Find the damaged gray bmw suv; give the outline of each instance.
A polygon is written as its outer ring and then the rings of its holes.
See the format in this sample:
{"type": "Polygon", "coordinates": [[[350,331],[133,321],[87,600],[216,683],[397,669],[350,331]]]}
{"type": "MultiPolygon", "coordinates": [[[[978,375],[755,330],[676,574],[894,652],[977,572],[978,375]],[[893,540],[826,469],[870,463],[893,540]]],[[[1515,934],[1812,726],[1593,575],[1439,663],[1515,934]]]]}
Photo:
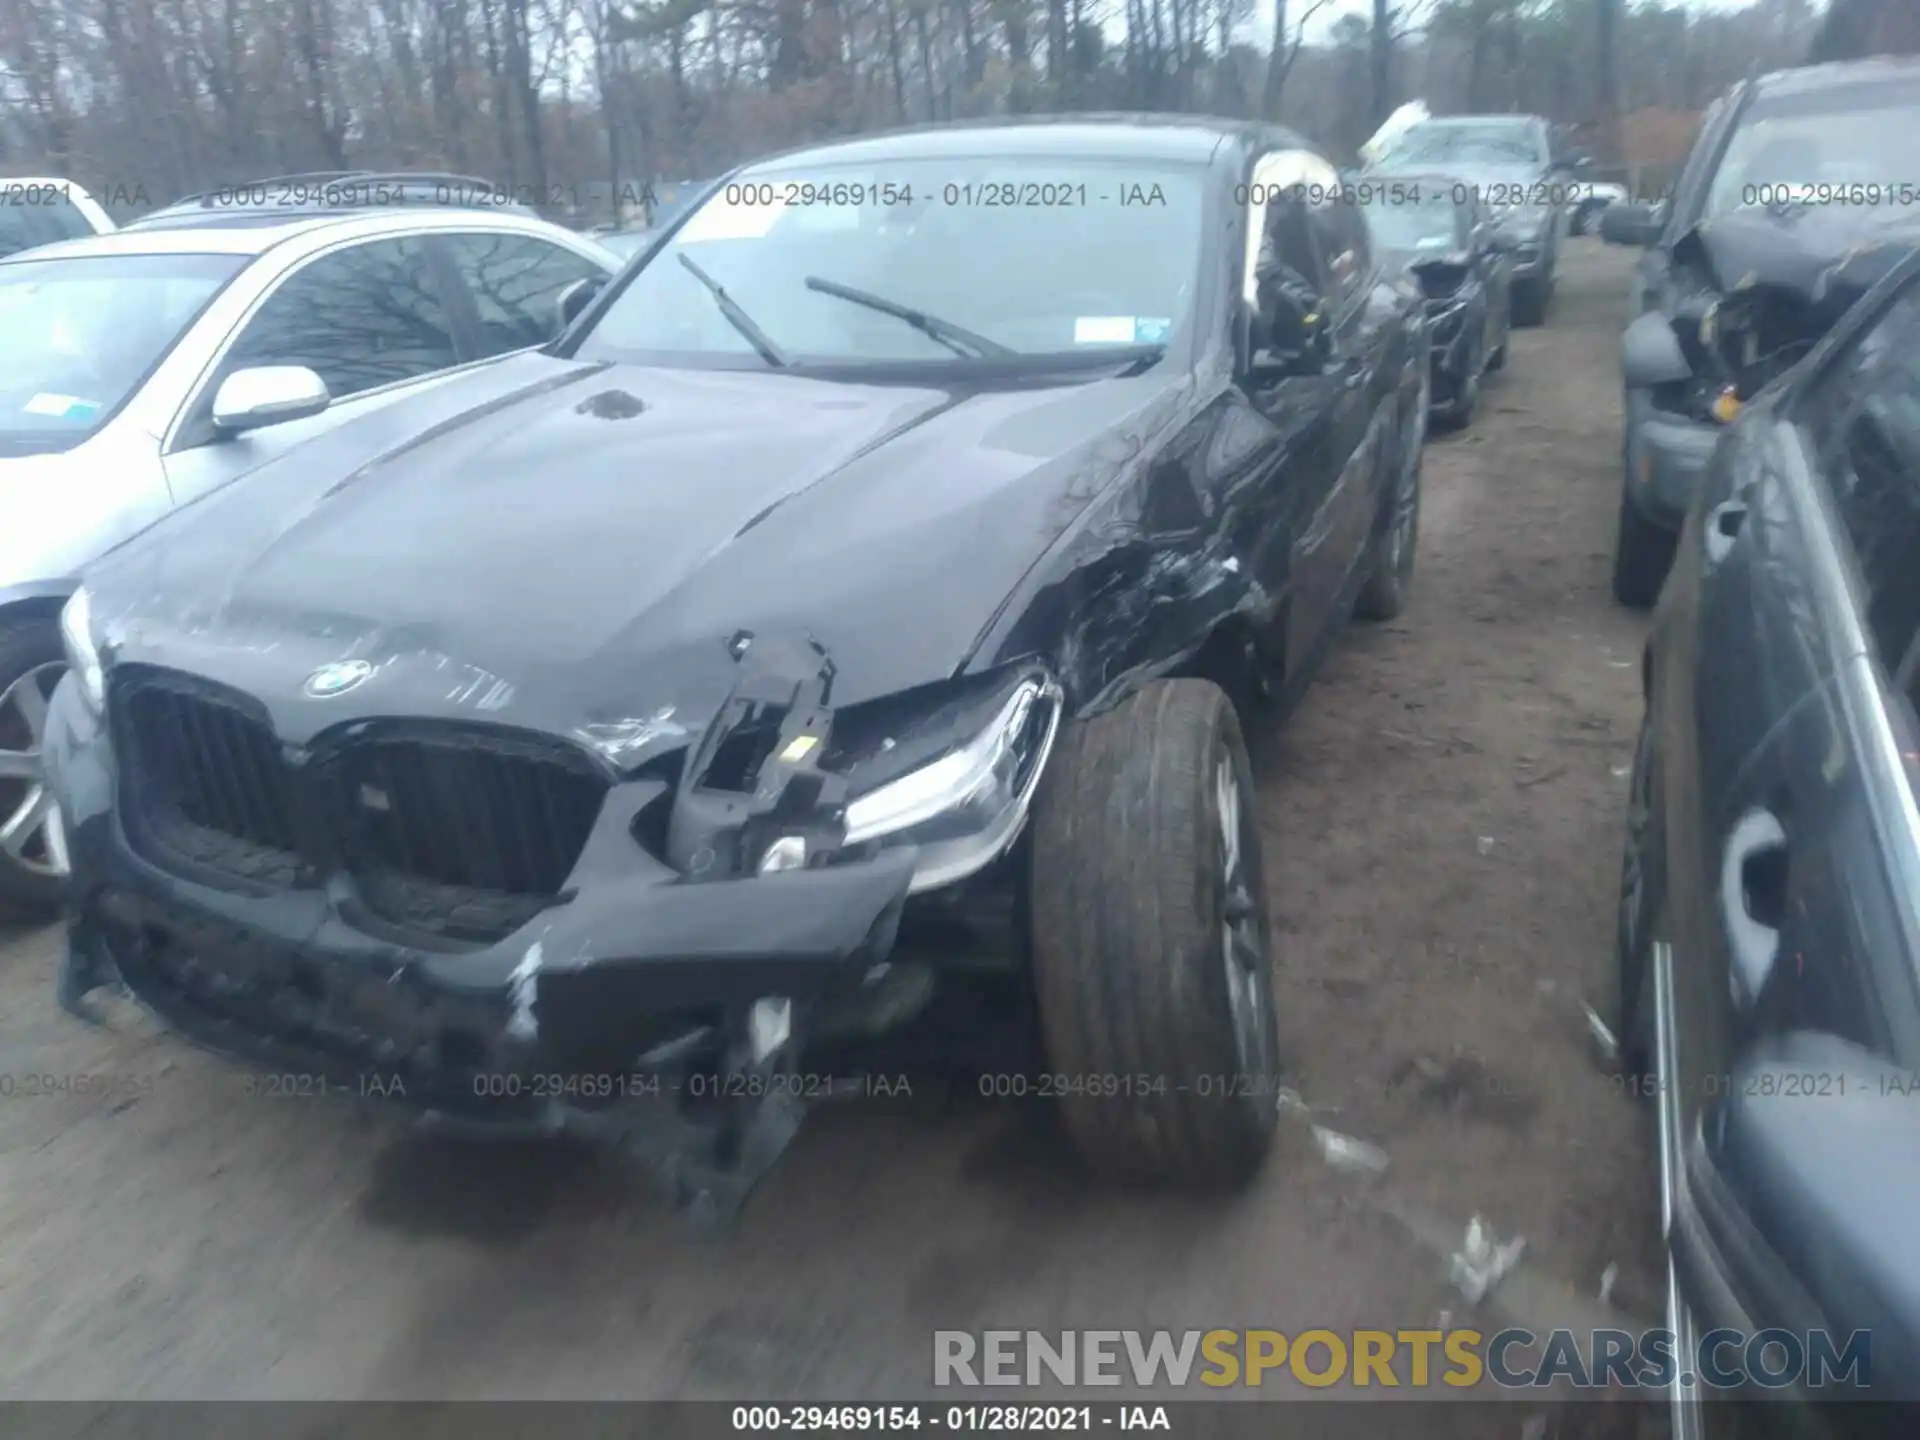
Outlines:
{"type": "Polygon", "coordinates": [[[119,982],[187,1037],[244,1061],[471,1121],[599,1131],[661,1163],[688,1204],[729,1215],[838,1073],[822,1056],[924,1019],[969,976],[996,976],[1029,1073],[1098,1167],[1194,1182],[1245,1180],[1270,1147],[1280,1073],[1265,872],[1241,717],[1297,696],[1350,610],[1385,618],[1404,604],[1413,563],[1429,352],[1419,291],[1370,253],[1367,228],[1322,157],[1274,129],[1114,120],[922,130],[777,157],[726,177],[555,341],[354,421],[196,504],[90,570],[62,619],[72,666],[51,707],[48,770],[69,821],[73,881],[62,1003],[85,1016],[98,986],[119,982]]]}

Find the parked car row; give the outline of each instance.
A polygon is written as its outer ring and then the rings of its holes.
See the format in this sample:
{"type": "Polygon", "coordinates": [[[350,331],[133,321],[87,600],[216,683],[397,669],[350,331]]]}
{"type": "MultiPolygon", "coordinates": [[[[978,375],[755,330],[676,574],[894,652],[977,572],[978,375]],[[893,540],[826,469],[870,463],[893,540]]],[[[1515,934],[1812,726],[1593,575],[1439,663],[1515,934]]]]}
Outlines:
{"type": "MultiPolygon", "coordinates": [[[[1849,1387],[1774,1389],[1776,1403],[1740,1413],[1740,1434],[1909,1434],[1920,1381],[1920,1253],[1907,1217],[1920,1163],[1920,719],[1920,194],[1897,178],[1920,107],[1920,61],[1877,60],[1758,76],[1712,106],[1667,206],[1609,209],[1607,239],[1645,245],[1624,340],[1625,467],[1613,588],[1624,603],[1655,606],[1642,674],[1647,707],[1633,768],[1617,927],[1619,1057],[1656,1112],[1671,1325],[1685,1355],[1715,1331],[1825,1338],[1860,1368],[1849,1387]],[[1887,1409],[1849,1404],[1864,1380],[1887,1409]]],[[[1722,1417],[1677,1386],[1673,1435],[1721,1433],[1722,1417]]]]}

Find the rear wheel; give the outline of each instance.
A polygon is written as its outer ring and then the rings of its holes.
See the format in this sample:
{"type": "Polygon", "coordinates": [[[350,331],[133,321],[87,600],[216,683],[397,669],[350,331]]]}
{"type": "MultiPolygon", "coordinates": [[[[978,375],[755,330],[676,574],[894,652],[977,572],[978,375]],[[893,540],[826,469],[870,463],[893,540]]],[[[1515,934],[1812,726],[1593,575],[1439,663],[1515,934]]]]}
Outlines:
{"type": "Polygon", "coordinates": [[[64,892],[68,867],[64,827],[43,775],[43,754],[48,702],[66,668],[56,618],[39,614],[0,619],[0,903],[37,917],[54,913],[64,892]]]}
{"type": "Polygon", "coordinates": [[[1185,679],[1151,683],[1124,704],[1065,732],[1036,804],[1031,867],[1033,966],[1042,1041],[1065,1127],[1081,1154],[1098,1169],[1140,1179],[1215,1185],[1243,1183],[1258,1169],[1271,1146],[1278,1108],[1279,1060],[1262,852],[1250,768],[1235,712],[1224,692],[1208,681],[1185,679]]]}
{"type": "Polygon", "coordinates": [[[1355,603],[1355,614],[1362,620],[1381,621],[1395,618],[1404,610],[1410,587],[1417,547],[1424,434],[1423,417],[1415,416],[1405,440],[1406,450],[1382,526],[1375,536],[1368,578],[1355,603]]]}
{"type": "Polygon", "coordinates": [[[1475,364],[1469,363],[1466,374],[1459,383],[1454,399],[1450,402],[1441,418],[1444,425],[1450,429],[1462,429],[1470,424],[1477,406],[1480,383],[1480,372],[1475,364]]]}
{"type": "Polygon", "coordinates": [[[1552,286],[1549,278],[1516,283],[1511,292],[1512,324],[1522,327],[1536,327],[1544,324],[1550,303],[1552,286]]]}

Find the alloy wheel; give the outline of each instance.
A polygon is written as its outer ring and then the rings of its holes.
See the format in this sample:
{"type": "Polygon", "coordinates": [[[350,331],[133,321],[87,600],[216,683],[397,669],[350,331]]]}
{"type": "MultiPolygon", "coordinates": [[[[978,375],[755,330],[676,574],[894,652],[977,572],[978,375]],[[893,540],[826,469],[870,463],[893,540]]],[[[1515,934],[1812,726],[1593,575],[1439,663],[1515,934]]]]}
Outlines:
{"type": "Polygon", "coordinates": [[[1267,1085],[1277,1073],[1268,940],[1254,886],[1264,883],[1264,877],[1249,874],[1244,826],[1251,821],[1250,809],[1244,805],[1237,768],[1230,756],[1221,758],[1215,774],[1216,808],[1221,836],[1222,953],[1237,1065],[1248,1086],[1267,1085]]]}
{"type": "Polygon", "coordinates": [[[49,700],[66,668],[61,662],[50,662],[27,670],[0,694],[0,864],[9,864],[34,875],[61,880],[68,874],[69,866],[64,823],[44,773],[44,750],[49,700]]]}

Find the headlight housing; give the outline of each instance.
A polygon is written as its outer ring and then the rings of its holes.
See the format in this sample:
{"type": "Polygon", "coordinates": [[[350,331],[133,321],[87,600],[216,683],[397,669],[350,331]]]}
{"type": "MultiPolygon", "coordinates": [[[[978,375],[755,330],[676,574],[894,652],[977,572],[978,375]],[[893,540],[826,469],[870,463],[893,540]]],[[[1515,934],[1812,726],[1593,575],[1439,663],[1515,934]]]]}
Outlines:
{"type": "Polygon", "coordinates": [[[950,884],[977,872],[1005,852],[1018,837],[1059,727],[1062,701],[1059,686],[1042,671],[1021,674],[983,727],[931,761],[853,798],[845,810],[845,844],[850,847],[871,843],[918,845],[920,854],[911,888],[914,893],[950,884]]]}
{"type": "Polygon", "coordinates": [[[82,585],[68,600],[61,613],[61,629],[68,663],[78,682],[82,697],[97,716],[104,708],[104,671],[92,630],[89,591],[82,585]]]}

